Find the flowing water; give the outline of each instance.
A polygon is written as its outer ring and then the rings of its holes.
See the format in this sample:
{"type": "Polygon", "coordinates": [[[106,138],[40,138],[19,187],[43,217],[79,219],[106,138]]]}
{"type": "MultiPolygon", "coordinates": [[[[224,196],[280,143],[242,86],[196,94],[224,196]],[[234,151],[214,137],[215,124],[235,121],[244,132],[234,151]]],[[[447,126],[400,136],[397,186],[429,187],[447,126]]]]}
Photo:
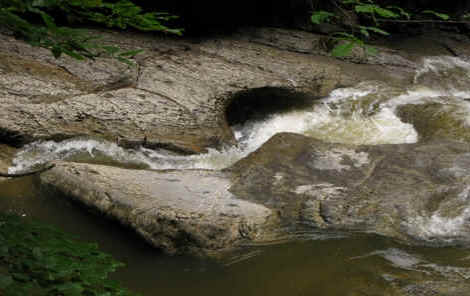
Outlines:
{"type": "Polygon", "coordinates": [[[208,296],[231,295],[271,295],[275,296],[296,295],[323,295],[327,296],[362,295],[398,295],[395,290],[396,282],[408,284],[421,282],[425,279],[463,281],[470,280],[470,249],[452,247],[436,248],[406,246],[385,238],[372,235],[356,234],[338,234],[312,233],[307,240],[285,244],[252,248],[241,256],[234,256],[220,262],[181,256],[172,257],[164,255],[146,244],[131,232],[113,223],[89,213],[62,197],[38,195],[37,180],[33,177],[10,180],[0,186],[0,211],[8,211],[16,213],[27,219],[32,218],[55,225],[65,231],[73,234],[86,241],[98,242],[102,250],[109,252],[128,265],[111,276],[125,286],[146,296],[167,295],[203,295],[208,296]]]}
{"type": "MultiPolygon", "coordinates": [[[[307,239],[293,243],[251,248],[247,253],[229,258],[222,263],[186,257],[168,257],[149,247],[131,232],[95,216],[60,197],[41,195],[35,177],[4,181],[0,186],[0,210],[16,212],[27,219],[34,218],[53,224],[86,240],[99,242],[103,249],[129,265],[113,276],[130,288],[147,296],[162,295],[398,295],[397,289],[431,280],[470,281],[470,249],[455,247],[432,248],[401,245],[395,241],[372,235],[311,233],[307,239]]],[[[418,141],[418,134],[413,125],[403,122],[396,114],[397,107],[406,104],[440,103],[455,106],[454,116],[470,127],[470,71],[470,64],[463,60],[451,57],[436,57],[423,60],[423,65],[416,73],[414,83],[402,89],[375,81],[362,82],[354,87],[334,90],[328,97],[312,102],[310,108],[270,115],[262,120],[251,120],[232,128],[239,144],[221,151],[211,150],[205,154],[180,157],[169,152],[144,149],[124,149],[112,143],[86,138],[73,139],[62,142],[47,141],[30,144],[18,152],[9,171],[16,172],[55,159],[111,164],[139,168],[164,169],[172,168],[183,169],[194,168],[219,169],[227,167],[258,148],[273,135],[279,132],[296,132],[331,142],[355,144],[413,143],[418,141]]],[[[470,215],[470,206],[463,216],[450,220],[435,215],[424,221],[416,220],[423,233],[435,234],[450,229],[458,229],[470,215]]]]}

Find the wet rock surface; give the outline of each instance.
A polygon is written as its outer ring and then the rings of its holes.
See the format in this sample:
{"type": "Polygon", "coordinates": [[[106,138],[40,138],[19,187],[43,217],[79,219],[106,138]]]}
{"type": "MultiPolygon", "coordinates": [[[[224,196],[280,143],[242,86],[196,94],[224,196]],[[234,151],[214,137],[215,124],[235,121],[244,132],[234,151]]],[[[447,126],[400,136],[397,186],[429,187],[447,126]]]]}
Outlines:
{"type": "MultiPolygon", "coordinates": [[[[2,144],[0,144],[0,172],[7,173],[9,167],[16,151],[17,150],[9,146],[2,144]]],[[[0,177],[0,182],[6,179],[1,177],[0,177]]]]}
{"type": "Polygon", "coordinates": [[[444,244],[466,243],[470,242],[470,229],[467,220],[470,214],[466,208],[470,195],[470,166],[468,162],[470,151],[468,144],[454,141],[429,142],[416,144],[361,146],[327,143],[297,134],[281,133],[273,137],[259,149],[224,171],[183,170],[163,171],[130,170],[87,164],[63,163],[41,175],[42,182],[132,227],[155,246],[170,252],[215,253],[251,242],[262,244],[279,238],[296,239],[296,230],[300,233],[308,229],[337,230],[372,232],[402,240],[408,243],[444,244]]]}
{"type": "Polygon", "coordinates": [[[445,243],[451,241],[469,242],[470,227],[466,222],[467,216],[466,203],[468,202],[470,185],[468,159],[470,148],[467,143],[451,142],[366,146],[355,146],[326,143],[296,134],[277,134],[258,150],[228,169],[237,176],[230,190],[238,197],[262,204],[278,211],[282,222],[288,225],[306,225],[310,227],[326,229],[360,230],[397,238],[410,242],[422,241],[430,243],[445,243]]]}
{"type": "MultiPolygon", "coordinates": [[[[40,183],[45,192],[53,191],[87,206],[133,229],[152,245],[172,254],[190,254],[215,257],[247,245],[261,245],[300,239],[308,232],[372,232],[410,244],[447,245],[467,245],[470,241],[470,157],[467,98],[462,97],[447,99],[452,89],[467,90],[466,66],[442,68],[451,58],[433,60],[423,67],[416,62],[425,54],[437,55],[450,54],[468,59],[468,44],[452,37],[423,39],[422,52],[404,42],[401,47],[382,48],[378,56],[367,56],[359,50],[343,61],[328,58],[323,38],[304,32],[270,28],[258,28],[208,40],[178,40],[151,36],[105,33],[106,40],[125,48],[144,48],[145,52],[136,58],[136,67],[128,67],[106,58],[91,62],[77,62],[67,58],[56,60],[46,51],[30,47],[7,36],[0,36],[0,142],[20,146],[36,140],[59,140],[78,137],[112,141],[100,146],[112,148],[117,156],[135,155],[116,146],[158,148],[155,158],[171,156],[177,164],[180,156],[235,144],[236,140],[229,124],[241,124],[254,118],[263,119],[284,109],[300,109],[337,88],[356,85],[365,80],[376,80],[375,92],[361,99],[353,95],[350,100],[323,105],[333,109],[351,105],[346,117],[370,118],[391,99],[419,89],[412,86],[418,82],[429,90],[436,86],[443,91],[438,97],[397,104],[396,114],[403,122],[412,124],[419,135],[419,143],[371,146],[330,143],[293,133],[277,134],[255,151],[225,170],[142,170],[150,166],[141,163],[125,164],[106,155],[92,163],[58,162],[54,168],[41,174],[40,183]],[[249,109],[259,109],[271,103],[264,114],[251,114],[249,109]],[[284,98],[299,100],[298,104],[285,103],[284,98]],[[262,97],[256,104],[247,103],[262,97]],[[123,169],[111,165],[137,168],[123,169]]],[[[383,278],[391,284],[386,295],[467,295],[470,288],[457,269],[455,278],[430,276],[442,272],[426,266],[419,276],[383,278]]],[[[8,169],[15,149],[0,144],[0,171],[8,169]]],[[[81,141],[84,153],[99,158],[100,150],[88,147],[86,141],[81,141]]],[[[43,149],[68,154],[59,148],[65,141],[43,149]]],[[[406,270],[420,267],[412,258],[410,265],[398,266],[406,270]]],[[[368,291],[370,284],[364,279],[360,291],[368,291]]],[[[68,161],[83,161],[80,156],[71,155],[68,161]]],[[[380,127],[373,117],[370,122],[380,127]]]]}
{"type": "Polygon", "coordinates": [[[419,140],[424,141],[446,139],[455,140],[470,143],[470,130],[466,112],[464,106],[455,102],[450,101],[448,102],[439,102],[420,104],[412,104],[400,106],[397,113],[400,118],[405,122],[413,124],[419,135],[419,140]]]}
{"type": "Polygon", "coordinates": [[[247,29],[234,35],[206,40],[178,40],[134,34],[123,34],[103,33],[107,41],[124,48],[142,48],[146,51],[136,58],[137,66],[130,68],[113,60],[102,58],[95,61],[79,62],[67,57],[55,60],[48,51],[31,47],[8,36],[0,35],[0,105],[0,134],[3,142],[19,145],[42,139],[58,140],[85,135],[116,141],[123,146],[163,147],[182,152],[191,153],[204,151],[208,147],[216,147],[234,143],[233,135],[225,120],[225,108],[238,93],[256,89],[280,89],[309,96],[313,99],[324,96],[337,87],[351,85],[363,79],[373,78],[391,81],[410,81],[414,64],[398,56],[388,55],[392,59],[399,61],[400,71],[397,67],[385,70],[384,63],[376,61],[358,68],[351,68],[349,63],[318,55],[321,50],[312,47],[319,42],[318,37],[312,34],[280,29],[247,29]]]}

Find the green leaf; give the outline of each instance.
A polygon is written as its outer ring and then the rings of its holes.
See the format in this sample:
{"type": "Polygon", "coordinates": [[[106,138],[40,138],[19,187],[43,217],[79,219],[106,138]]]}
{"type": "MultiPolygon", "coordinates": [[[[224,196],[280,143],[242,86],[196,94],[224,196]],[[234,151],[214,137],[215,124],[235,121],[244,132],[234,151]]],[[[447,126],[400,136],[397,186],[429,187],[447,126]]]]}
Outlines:
{"type": "Polygon", "coordinates": [[[443,20],[448,20],[450,18],[449,15],[443,13],[439,13],[431,10],[426,10],[422,11],[422,13],[429,14],[431,14],[443,20]]]}
{"type": "Polygon", "coordinates": [[[357,13],[376,14],[382,17],[387,18],[396,18],[400,16],[388,9],[383,8],[375,4],[361,4],[355,6],[355,10],[357,13]]]}
{"type": "Polygon", "coordinates": [[[387,8],[392,9],[398,10],[399,14],[409,20],[411,19],[411,14],[406,11],[401,7],[397,6],[393,6],[393,5],[391,6],[387,6],[387,8]]]}
{"type": "Polygon", "coordinates": [[[360,33],[365,36],[368,37],[370,37],[370,35],[367,29],[367,28],[361,26],[360,29],[360,33]]]}
{"type": "Polygon", "coordinates": [[[56,59],[60,57],[62,53],[63,52],[61,48],[57,46],[54,46],[51,50],[51,51],[53,55],[56,59]]]}
{"type": "Polygon", "coordinates": [[[139,49],[135,50],[133,50],[120,53],[119,52],[119,56],[126,57],[131,57],[131,58],[137,55],[138,54],[143,52],[145,50],[139,49]]]}
{"type": "Polygon", "coordinates": [[[84,60],[85,58],[85,57],[79,54],[76,51],[65,49],[66,48],[62,49],[63,53],[64,53],[77,60],[84,60]]]}
{"type": "Polygon", "coordinates": [[[329,12],[320,10],[321,11],[314,11],[311,17],[311,19],[312,23],[316,24],[320,24],[326,22],[324,21],[329,21],[330,18],[336,15],[333,15],[335,14],[329,12]]]}
{"type": "Polygon", "coordinates": [[[41,17],[49,30],[56,30],[57,28],[53,18],[49,15],[43,12],[39,14],[41,15],[41,17]]]}
{"type": "Polygon", "coordinates": [[[399,16],[399,15],[388,9],[386,9],[378,6],[375,8],[375,12],[380,16],[386,18],[398,18],[399,16]]]}
{"type": "Polygon", "coordinates": [[[12,277],[10,275],[6,275],[0,274],[0,289],[4,289],[6,288],[14,282],[12,277]]]}
{"type": "Polygon", "coordinates": [[[355,7],[355,11],[358,13],[374,13],[375,11],[374,6],[376,5],[367,4],[364,4],[360,5],[356,5],[355,7]]]}
{"type": "Polygon", "coordinates": [[[349,55],[356,44],[354,41],[350,41],[348,42],[340,43],[334,47],[331,53],[333,57],[343,57],[349,55]]]}
{"type": "Polygon", "coordinates": [[[105,50],[107,54],[113,55],[120,51],[120,48],[113,46],[102,46],[101,48],[105,50]]]}
{"type": "Polygon", "coordinates": [[[332,35],[334,36],[338,36],[342,38],[340,39],[354,40],[358,39],[358,38],[351,34],[344,32],[337,32],[332,35]]]}
{"type": "Polygon", "coordinates": [[[32,251],[34,257],[39,258],[41,258],[43,254],[42,253],[41,249],[38,247],[34,247],[32,251]]]}
{"type": "Polygon", "coordinates": [[[389,33],[383,30],[376,27],[372,27],[360,26],[361,30],[363,29],[369,31],[373,31],[371,32],[377,33],[382,35],[386,35],[386,36],[390,35],[389,33]]]}
{"type": "Polygon", "coordinates": [[[116,59],[130,66],[136,65],[133,62],[126,58],[124,58],[119,56],[115,58],[118,58],[116,59]]]}
{"type": "Polygon", "coordinates": [[[376,55],[378,52],[378,50],[374,47],[366,45],[365,47],[366,53],[367,54],[372,55],[376,55]]]}
{"type": "Polygon", "coordinates": [[[74,296],[81,296],[84,289],[80,284],[76,283],[65,283],[61,285],[59,285],[54,287],[57,292],[60,292],[61,295],[74,296]]]}

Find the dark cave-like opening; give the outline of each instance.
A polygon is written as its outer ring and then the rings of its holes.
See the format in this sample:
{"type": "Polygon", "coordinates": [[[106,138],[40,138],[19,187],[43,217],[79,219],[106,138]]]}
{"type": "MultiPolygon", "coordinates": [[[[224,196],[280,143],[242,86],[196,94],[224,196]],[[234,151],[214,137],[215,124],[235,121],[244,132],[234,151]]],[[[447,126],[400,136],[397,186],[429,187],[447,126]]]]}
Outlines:
{"type": "Polygon", "coordinates": [[[302,93],[296,92],[283,88],[275,88],[267,87],[265,88],[253,89],[236,94],[232,99],[230,104],[226,107],[226,119],[229,126],[231,126],[244,123],[249,120],[262,120],[273,114],[277,114],[306,108],[312,105],[316,97],[302,93]]]}

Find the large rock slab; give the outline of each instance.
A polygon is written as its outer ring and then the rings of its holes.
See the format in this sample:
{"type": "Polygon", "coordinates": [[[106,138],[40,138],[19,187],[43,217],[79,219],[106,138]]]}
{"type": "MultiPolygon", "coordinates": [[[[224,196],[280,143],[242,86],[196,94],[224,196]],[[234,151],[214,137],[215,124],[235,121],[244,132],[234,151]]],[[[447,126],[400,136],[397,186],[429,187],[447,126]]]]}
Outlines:
{"type": "Polygon", "coordinates": [[[169,253],[187,253],[214,256],[224,250],[232,248],[244,242],[263,240],[264,231],[276,224],[276,215],[267,207],[236,198],[229,190],[230,184],[229,174],[211,171],[163,171],[129,170],[106,166],[70,163],[58,163],[55,168],[41,175],[42,184],[47,186],[48,190],[58,191],[106,215],[116,219],[123,224],[134,229],[151,244],[169,253]]]}
{"type": "Polygon", "coordinates": [[[136,67],[128,67],[108,58],[99,58],[94,61],[79,62],[67,57],[56,60],[45,50],[31,47],[6,35],[0,35],[0,132],[2,142],[18,145],[41,139],[59,140],[84,135],[113,140],[124,146],[144,145],[151,148],[162,147],[189,153],[204,151],[208,147],[219,147],[225,144],[233,144],[234,137],[225,120],[225,109],[236,95],[254,89],[280,89],[294,93],[300,93],[313,99],[324,96],[337,87],[352,85],[363,79],[379,79],[390,81],[410,82],[414,69],[414,64],[396,56],[397,63],[401,68],[386,68],[380,60],[373,65],[360,65],[353,67],[348,63],[322,55],[312,46],[320,42],[318,37],[312,34],[280,29],[247,29],[235,35],[217,37],[207,40],[175,39],[136,34],[97,32],[104,35],[106,41],[126,49],[142,48],[146,52],[136,57],[136,67]]]}
{"type": "Polygon", "coordinates": [[[302,238],[309,229],[323,230],[371,232],[413,243],[445,244],[470,243],[470,209],[467,204],[470,199],[470,148],[467,143],[452,142],[367,146],[359,146],[329,143],[297,134],[283,133],[274,136],[259,149],[224,171],[184,170],[155,171],[126,169],[88,164],[62,163],[41,175],[42,184],[47,188],[52,188],[133,228],[153,245],[171,253],[187,253],[213,255],[246,244],[261,244],[302,238]]]}
{"type": "Polygon", "coordinates": [[[302,225],[321,229],[354,230],[376,233],[410,242],[422,241],[431,243],[470,242],[470,209],[467,204],[470,199],[470,148],[466,142],[430,142],[418,144],[363,146],[356,146],[327,143],[300,135],[283,133],[273,137],[258,150],[236,164],[230,169],[236,176],[230,190],[235,195],[264,205],[279,212],[282,224],[291,225],[302,225]]]}

